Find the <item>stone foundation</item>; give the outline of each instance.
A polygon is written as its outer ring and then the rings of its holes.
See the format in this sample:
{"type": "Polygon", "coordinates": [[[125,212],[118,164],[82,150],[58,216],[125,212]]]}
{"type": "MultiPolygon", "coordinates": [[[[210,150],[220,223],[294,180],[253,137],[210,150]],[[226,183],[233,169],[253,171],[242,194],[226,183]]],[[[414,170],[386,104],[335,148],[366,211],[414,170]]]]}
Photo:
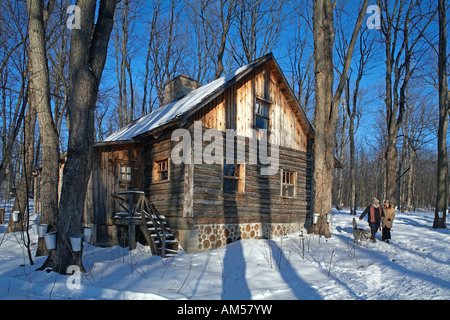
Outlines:
{"type": "Polygon", "coordinates": [[[244,239],[268,239],[278,237],[295,232],[300,230],[304,223],[297,222],[293,223],[252,223],[210,224],[199,224],[195,225],[189,230],[179,230],[179,240],[184,250],[189,253],[206,251],[218,248],[226,245],[232,242],[244,239]]]}

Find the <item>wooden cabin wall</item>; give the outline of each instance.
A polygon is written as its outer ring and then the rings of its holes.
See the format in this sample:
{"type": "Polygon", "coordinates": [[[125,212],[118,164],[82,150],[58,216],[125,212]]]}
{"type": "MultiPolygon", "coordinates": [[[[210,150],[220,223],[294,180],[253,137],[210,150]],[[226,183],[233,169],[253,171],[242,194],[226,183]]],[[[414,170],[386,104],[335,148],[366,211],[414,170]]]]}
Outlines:
{"type": "Polygon", "coordinates": [[[186,239],[185,250],[204,251],[243,238],[278,236],[299,230],[305,222],[312,209],[311,195],[312,161],[310,142],[306,136],[310,126],[302,116],[296,100],[291,94],[278,68],[271,62],[260,66],[231,86],[215,99],[191,117],[190,122],[202,121],[203,131],[207,128],[217,129],[223,132],[227,129],[235,129],[237,135],[246,137],[246,153],[247,161],[249,152],[257,154],[257,150],[249,150],[249,139],[255,122],[254,107],[257,98],[270,104],[269,115],[269,142],[279,146],[279,172],[268,177],[260,174],[261,164],[245,164],[245,191],[241,194],[228,194],[223,192],[223,165],[195,164],[193,168],[193,188],[192,217],[187,220],[191,230],[186,239]],[[297,193],[295,198],[286,198],[281,196],[281,169],[296,172],[297,193]]]}
{"type": "MultiPolygon", "coordinates": [[[[291,222],[304,220],[310,208],[311,194],[311,155],[305,152],[279,146],[279,169],[276,174],[265,176],[260,174],[263,165],[258,162],[258,164],[249,164],[249,153],[257,154],[257,150],[252,148],[249,139],[245,139],[245,154],[246,158],[244,182],[244,192],[240,194],[227,194],[223,192],[223,164],[195,164],[193,172],[194,182],[194,199],[193,214],[197,223],[228,222],[235,222],[249,220],[280,222],[291,222]],[[281,169],[297,172],[297,193],[295,198],[286,198],[281,196],[281,169]]],[[[272,152],[269,146],[268,155],[272,152]]],[[[225,151],[225,144],[222,149],[225,151]]]]}
{"type": "Polygon", "coordinates": [[[298,115],[299,111],[295,103],[288,102],[285,94],[286,88],[278,82],[280,75],[275,73],[268,65],[261,65],[242,79],[233,85],[206,106],[193,115],[191,121],[201,121],[204,127],[217,129],[223,131],[226,129],[235,129],[237,134],[246,137],[250,137],[249,132],[254,126],[254,106],[257,97],[261,98],[271,104],[269,130],[272,134],[269,141],[284,147],[306,152],[307,150],[307,128],[303,127],[298,119],[298,115]]]}
{"type": "MultiPolygon", "coordinates": [[[[155,206],[159,212],[165,216],[169,226],[176,234],[183,248],[189,252],[206,250],[223,245],[246,235],[245,231],[228,237],[222,232],[222,240],[219,236],[220,232],[227,230],[227,226],[236,225],[261,229],[252,235],[269,237],[295,231],[292,226],[296,226],[297,230],[302,227],[310,210],[311,192],[311,157],[308,153],[283,147],[279,147],[279,169],[297,172],[297,193],[295,198],[285,198],[281,196],[281,170],[270,176],[260,175],[262,164],[248,164],[249,153],[257,153],[249,143],[249,139],[245,139],[245,148],[246,162],[243,194],[228,194],[223,192],[223,164],[175,164],[171,158],[171,152],[179,142],[170,141],[173,130],[167,130],[159,136],[149,137],[143,140],[144,190],[148,198],[155,206]],[[154,183],[153,162],[170,158],[170,181],[154,183]],[[216,242],[210,246],[207,245],[213,235],[208,235],[208,239],[198,238],[202,230],[210,230],[215,233],[216,242]]],[[[194,140],[192,124],[187,128],[194,140]]],[[[203,150],[210,142],[203,142],[203,150]]],[[[203,133],[209,128],[202,127],[203,133]]],[[[267,154],[271,154],[270,147],[267,154]]],[[[222,137],[226,137],[224,131],[222,137]]]]}
{"type": "Polygon", "coordinates": [[[244,216],[257,216],[263,220],[268,219],[275,222],[286,222],[297,221],[308,213],[310,204],[310,156],[306,154],[294,153],[288,149],[280,148],[280,169],[297,172],[297,195],[295,199],[281,197],[281,171],[274,175],[266,176],[260,176],[261,165],[245,164],[245,193],[236,195],[223,193],[222,186],[223,177],[221,165],[196,164],[194,171],[194,215],[198,222],[211,222],[217,218],[223,222],[224,215],[237,218],[228,220],[236,222],[247,218],[244,216]]]}
{"type": "Polygon", "coordinates": [[[117,211],[111,195],[115,192],[124,191],[127,189],[142,190],[142,181],[141,158],[142,148],[141,144],[131,143],[96,147],[94,150],[93,166],[88,186],[85,204],[85,223],[91,225],[96,225],[94,236],[98,245],[117,245],[117,227],[112,224],[112,214],[117,211]],[[133,168],[133,185],[125,187],[120,185],[118,172],[120,163],[125,163],[132,164],[133,168]],[[108,159],[113,161],[112,165],[108,165],[108,159]]]}
{"type": "Polygon", "coordinates": [[[171,141],[171,135],[174,130],[165,130],[165,133],[157,137],[148,137],[143,142],[144,149],[143,154],[144,184],[144,190],[148,199],[154,204],[159,213],[165,216],[171,228],[186,228],[186,221],[182,219],[177,219],[183,217],[185,198],[184,184],[185,174],[189,169],[185,164],[176,164],[169,160],[170,172],[169,181],[157,182],[154,181],[154,162],[166,159],[170,159],[172,150],[174,146],[179,143],[171,141]]]}
{"type": "Polygon", "coordinates": [[[208,128],[219,129],[225,135],[226,129],[235,129],[237,134],[245,137],[246,161],[250,152],[257,153],[249,144],[250,133],[254,126],[254,106],[257,97],[270,103],[269,142],[279,146],[279,169],[276,174],[268,176],[260,175],[262,164],[245,164],[244,192],[240,194],[228,194],[223,192],[223,164],[174,164],[171,159],[171,151],[179,142],[170,141],[174,128],[168,128],[141,138],[140,144],[113,145],[96,147],[94,161],[86,207],[91,214],[91,222],[97,225],[97,242],[108,241],[111,246],[117,238],[117,231],[111,224],[110,218],[113,211],[111,193],[116,192],[117,182],[112,168],[108,167],[107,160],[112,158],[116,161],[130,161],[140,168],[137,189],[145,191],[146,195],[160,213],[164,215],[171,229],[176,232],[181,244],[186,251],[201,251],[220,246],[228,242],[247,237],[266,237],[277,236],[300,229],[311,209],[311,170],[312,162],[311,149],[307,138],[308,124],[299,114],[300,110],[292,97],[277,67],[272,63],[267,63],[257,68],[234,84],[188,119],[186,126],[192,133],[194,121],[202,121],[203,132],[208,128]],[[296,172],[296,198],[287,198],[281,196],[281,169],[296,172]],[[154,182],[154,162],[164,159],[170,159],[170,181],[154,182]]]}

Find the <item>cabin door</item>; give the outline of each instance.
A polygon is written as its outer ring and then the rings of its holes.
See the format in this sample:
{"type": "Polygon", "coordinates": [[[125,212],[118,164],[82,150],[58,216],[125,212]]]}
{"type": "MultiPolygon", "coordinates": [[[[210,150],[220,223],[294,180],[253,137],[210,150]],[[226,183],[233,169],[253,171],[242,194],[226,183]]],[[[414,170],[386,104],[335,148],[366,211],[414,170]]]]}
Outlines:
{"type": "MultiPolygon", "coordinates": [[[[117,160],[116,163],[115,174],[114,193],[134,190],[142,191],[141,176],[141,170],[134,161],[117,160]]],[[[115,211],[123,211],[123,207],[122,209],[118,207],[117,203],[114,203],[114,207],[115,211]]],[[[136,197],[135,202],[138,200],[136,197]]]]}

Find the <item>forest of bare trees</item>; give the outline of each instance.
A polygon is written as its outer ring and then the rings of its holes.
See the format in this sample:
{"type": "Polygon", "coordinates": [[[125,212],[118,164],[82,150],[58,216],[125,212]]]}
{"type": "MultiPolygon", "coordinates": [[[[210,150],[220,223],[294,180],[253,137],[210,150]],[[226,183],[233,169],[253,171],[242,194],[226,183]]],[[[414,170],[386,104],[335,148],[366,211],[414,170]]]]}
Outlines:
{"type": "MultiPolygon", "coordinates": [[[[450,69],[446,31],[449,6],[445,1],[379,0],[373,3],[379,9],[376,28],[366,23],[373,12],[367,10],[370,1],[250,0],[103,0],[96,6],[88,1],[76,1],[81,10],[80,28],[67,26],[67,19],[76,13],[67,10],[74,1],[64,0],[26,1],[2,0],[0,6],[0,198],[5,201],[15,192],[15,208],[25,216],[28,195],[41,198],[42,220],[57,228],[56,213],[67,212],[69,207],[82,211],[82,205],[73,203],[70,194],[81,202],[85,193],[76,193],[74,188],[64,191],[64,184],[59,177],[59,156],[67,152],[68,160],[78,165],[66,165],[67,175],[83,177],[79,187],[83,188],[88,181],[91,145],[134,120],[160,107],[163,103],[165,82],[180,74],[185,74],[203,85],[270,52],[274,53],[304,110],[315,127],[317,140],[325,141],[326,153],[316,145],[316,165],[326,171],[320,181],[335,181],[323,192],[329,198],[316,199],[316,210],[329,211],[329,205],[354,208],[368,205],[373,197],[388,198],[403,211],[440,206],[440,212],[448,205],[448,183],[446,141],[449,103],[447,77],[450,69]],[[344,166],[337,171],[329,165],[333,155],[344,166]],[[38,174],[42,188],[38,191],[33,187],[38,174]],[[63,188],[61,199],[57,199],[58,187],[63,188]],[[84,130],[87,136],[77,136],[77,130],[84,130]]],[[[10,221],[9,230],[14,231],[24,226],[10,221]]],[[[59,222],[60,229],[68,226],[59,222]]]]}

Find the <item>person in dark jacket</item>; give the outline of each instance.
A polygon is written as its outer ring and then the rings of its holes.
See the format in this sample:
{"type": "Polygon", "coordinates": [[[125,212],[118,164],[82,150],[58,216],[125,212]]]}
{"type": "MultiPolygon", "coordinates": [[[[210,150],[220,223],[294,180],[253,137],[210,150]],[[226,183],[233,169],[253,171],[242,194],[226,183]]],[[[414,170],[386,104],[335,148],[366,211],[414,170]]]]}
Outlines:
{"type": "Polygon", "coordinates": [[[376,232],[380,229],[380,225],[381,221],[382,213],[383,212],[378,199],[374,197],[373,204],[369,205],[362,213],[359,218],[360,221],[364,218],[366,214],[370,214],[368,216],[368,220],[369,226],[371,230],[371,238],[372,242],[376,242],[375,237],[376,232]]]}

